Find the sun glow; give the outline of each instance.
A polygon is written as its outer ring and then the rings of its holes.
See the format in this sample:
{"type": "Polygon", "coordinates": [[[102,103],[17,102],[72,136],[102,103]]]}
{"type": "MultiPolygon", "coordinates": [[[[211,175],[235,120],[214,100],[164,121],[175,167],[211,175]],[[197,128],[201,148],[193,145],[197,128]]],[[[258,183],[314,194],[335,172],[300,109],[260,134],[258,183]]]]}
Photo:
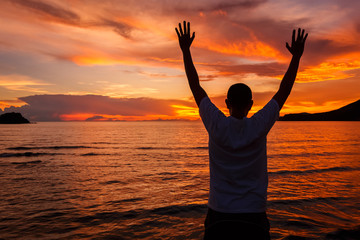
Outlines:
{"type": "Polygon", "coordinates": [[[75,114],[64,114],[60,115],[60,119],[63,121],[152,121],[165,120],[163,121],[170,120],[198,120],[200,116],[178,115],[174,116],[164,115],[154,115],[132,116],[116,115],[98,114],[79,113],[75,114]]]}
{"type": "Polygon", "coordinates": [[[171,105],[172,108],[174,108],[174,110],[177,116],[183,118],[190,120],[195,120],[199,119],[199,117],[198,108],[180,105],[171,105]]]}
{"type": "Polygon", "coordinates": [[[174,109],[174,115],[151,114],[138,116],[113,115],[105,114],[85,113],[81,113],[63,114],[59,116],[62,121],[134,121],[169,120],[196,120],[200,119],[197,107],[192,107],[181,105],[177,105],[175,104],[170,106],[174,109]]]}

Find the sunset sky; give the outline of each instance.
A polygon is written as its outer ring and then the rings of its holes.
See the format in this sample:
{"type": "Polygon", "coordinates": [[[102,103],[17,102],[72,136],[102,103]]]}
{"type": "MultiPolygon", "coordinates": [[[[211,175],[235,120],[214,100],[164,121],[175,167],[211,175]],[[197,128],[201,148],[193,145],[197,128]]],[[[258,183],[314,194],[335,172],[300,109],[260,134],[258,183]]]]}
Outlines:
{"type": "Polygon", "coordinates": [[[198,119],[198,112],[185,77],[181,53],[174,28],[181,20],[191,21],[191,29],[197,33],[192,48],[193,58],[203,87],[215,104],[225,111],[224,99],[228,88],[234,83],[244,82],[253,89],[254,106],[250,115],[261,108],[274,95],[287,68],[291,56],[284,44],[291,41],[292,29],[302,27],[309,33],[297,80],[293,90],[281,113],[322,112],[339,108],[360,98],[360,0],[305,0],[301,1],[281,0],[173,0],[135,0],[131,1],[111,0],[0,0],[0,113],[12,111],[21,112],[33,121],[86,120],[121,120],[198,119]]]}

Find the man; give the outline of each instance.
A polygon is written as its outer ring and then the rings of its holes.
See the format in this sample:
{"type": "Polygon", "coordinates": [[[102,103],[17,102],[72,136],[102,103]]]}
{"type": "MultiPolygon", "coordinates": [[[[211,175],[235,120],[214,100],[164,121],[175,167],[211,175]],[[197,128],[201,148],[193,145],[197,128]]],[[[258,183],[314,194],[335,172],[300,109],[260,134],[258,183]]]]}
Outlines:
{"type": "Polygon", "coordinates": [[[279,116],[279,112],[289,95],[294,83],[307,36],[304,30],[298,29],[297,36],[293,30],[291,47],[287,42],[286,47],[293,56],[288,69],[282,80],[278,91],[263,109],[254,114],[250,119],[246,117],[253,104],[251,89],[244,84],[236,84],[230,87],[225,101],[230,114],[227,118],[210,100],[204,90],[200,85],[198,75],[193,63],[190,51],[190,47],[196,34],[190,35],[190,23],[184,21],[183,26],[179,22],[179,28],[175,29],[179,39],[179,43],[183,54],[185,69],[191,91],[199,108],[201,118],[209,135],[210,190],[208,204],[208,211],[205,223],[205,230],[204,239],[247,239],[251,240],[258,239],[270,239],[270,228],[266,213],[266,203],[268,180],[267,168],[266,137],[271,128],[279,116]]]}

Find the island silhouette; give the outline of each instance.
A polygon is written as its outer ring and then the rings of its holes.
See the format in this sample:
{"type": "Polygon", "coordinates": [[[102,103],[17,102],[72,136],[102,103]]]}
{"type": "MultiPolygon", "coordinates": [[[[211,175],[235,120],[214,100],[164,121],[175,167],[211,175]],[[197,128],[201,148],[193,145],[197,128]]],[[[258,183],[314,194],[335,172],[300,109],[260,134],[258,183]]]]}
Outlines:
{"type": "Polygon", "coordinates": [[[22,113],[9,112],[11,113],[5,113],[0,115],[0,124],[21,124],[30,123],[30,121],[25,118],[20,114],[22,113]]]}
{"type": "Polygon", "coordinates": [[[360,100],[357,100],[357,101],[335,110],[327,112],[310,114],[311,113],[309,113],[287,114],[279,119],[281,121],[360,121],[360,100]]]}

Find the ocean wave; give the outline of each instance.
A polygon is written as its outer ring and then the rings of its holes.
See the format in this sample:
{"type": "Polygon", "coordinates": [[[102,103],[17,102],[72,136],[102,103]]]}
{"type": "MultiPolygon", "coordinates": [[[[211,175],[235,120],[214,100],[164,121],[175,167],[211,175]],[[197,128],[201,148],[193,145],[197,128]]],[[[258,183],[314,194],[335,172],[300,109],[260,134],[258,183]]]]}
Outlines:
{"type": "MultiPolygon", "coordinates": [[[[173,216],[178,214],[182,214],[191,213],[192,215],[197,213],[201,214],[205,214],[207,210],[206,204],[189,204],[185,205],[173,205],[162,207],[150,209],[140,209],[117,212],[119,211],[113,211],[97,213],[93,215],[89,215],[83,218],[78,218],[81,222],[86,219],[90,220],[91,219],[98,219],[103,217],[107,217],[122,218],[128,219],[129,218],[133,218],[140,215],[144,216],[148,216],[153,214],[158,215],[169,215],[173,216]]],[[[142,198],[132,198],[128,199],[106,202],[111,204],[116,203],[135,202],[145,200],[142,198]]]]}
{"type": "Polygon", "coordinates": [[[135,210],[131,210],[122,212],[117,211],[99,212],[95,212],[94,214],[85,216],[78,217],[73,219],[73,222],[78,222],[84,224],[88,226],[94,226],[99,225],[105,222],[111,222],[117,219],[132,219],[137,217],[139,213],[135,210]]]}
{"type": "Polygon", "coordinates": [[[355,171],[360,170],[360,168],[344,167],[334,167],[330,168],[317,169],[301,170],[282,170],[274,172],[269,172],[269,175],[300,175],[316,173],[330,172],[334,172],[334,171],[338,172],[351,171],[355,171]]]}
{"type": "Polygon", "coordinates": [[[347,201],[351,198],[345,197],[315,197],[313,198],[292,199],[274,200],[268,200],[269,206],[274,205],[280,204],[287,205],[297,205],[308,202],[313,203],[320,203],[318,202],[327,203],[331,203],[335,201],[342,201],[347,200],[347,201]]]}
{"type": "Polygon", "coordinates": [[[177,150],[194,149],[203,149],[205,150],[209,148],[204,146],[203,146],[200,146],[196,147],[138,147],[134,149],[145,150],[177,150]]]}
{"type": "Polygon", "coordinates": [[[11,162],[11,164],[21,165],[32,164],[37,164],[43,162],[40,160],[36,160],[34,161],[20,162],[11,162]]]}
{"type": "Polygon", "coordinates": [[[167,147],[138,147],[134,149],[143,150],[171,150],[175,148],[167,147]]]}
{"type": "Polygon", "coordinates": [[[98,153],[94,153],[93,152],[89,153],[81,154],[81,156],[95,156],[106,155],[110,155],[112,154],[98,153]]]}
{"type": "Polygon", "coordinates": [[[313,229],[317,223],[318,222],[313,221],[309,222],[306,222],[310,220],[311,219],[306,219],[306,221],[303,220],[305,219],[302,219],[298,220],[288,220],[285,222],[285,226],[288,228],[299,227],[297,228],[313,229]]]}
{"type": "Polygon", "coordinates": [[[47,149],[76,149],[87,148],[91,148],[93,147],[85,146],[49,146],[33,147],[27,147],[22,146],[18,147],[10,147],[6,149],[9,150],[30,150],[47,149]]]}
{"type": "Polygon", "coordinates": [[[129,203],[127,202],[132,203],[142,201],[146,200],[144,199],[146,198],[128,198],[130,199],[125,199],[113,201],[108,201],[107,204],[114,204],[129,203]]]}
{"type": "Polygon", "coordinates": [[[190,204],[186,205],[173,205],[164,207],[156,208],[148,211],[151,213],[161,215],[173,215],[191,212],[197,212],[202,214],[206,213],[207,207],[207,205],[205,204],[190,204]]]}
{"type": "Polygon", "coordinates": [[[158,175],[177,175],[180,173],[178,172],[162,172],[160,173],[156,174],[158,175]]]}
{"type": "Polygon", "coordinates": [[[289,158],[300,157],[309,158],[318,157],[335,156],[339,157],[337,156],[343,155],[347,156],[350,155],[354,155],[358,153],[354,152],[344,152],[345,151],[341,152],[341,154],[338,152],[305,152],[295,153],[285,154],[287,153],[281,154],[269,154],[268,157],[270,159],[276,159],[289,158]]]}
{"type": "Polygon", "coordinates": [[[52,153],[36,152],[26,152],[22,153],[2,153],[0,154],[0,158],[17,157],[32,157],[36,156],[51,155],[59,155],[59,153],[52,153]]]}
{"type": "Polygon", "coordinates": [[[17,181],[32,181],[37,180],[35,178],[25,177],[19,177],[21,178],[15,178],[11,180],[16,182],[17,181]]]}
{"type": "Polygon", "coordinates": [[[92,144],[107,144],[112,145],[117,143],[109,142],[92,142],[92,144]]]}
{"type": "Polygon", "coordinates": [[[110,181],[102,182],[101,184],[105,185],[114,184],[129,184],[118,180],[112,180],[110,181]]]}

